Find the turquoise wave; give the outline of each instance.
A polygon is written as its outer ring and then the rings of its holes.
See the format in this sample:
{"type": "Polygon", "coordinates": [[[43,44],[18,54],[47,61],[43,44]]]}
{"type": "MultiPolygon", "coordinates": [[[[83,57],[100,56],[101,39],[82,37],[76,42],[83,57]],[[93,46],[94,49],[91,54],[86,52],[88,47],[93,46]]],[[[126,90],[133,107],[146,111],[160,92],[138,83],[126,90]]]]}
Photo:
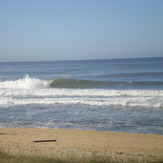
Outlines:
{"type": "Polygon", "coordinates": [[[134,88],[149,87],[163,87],[163,83],[162,81],[158,82],[160,81],[98,81],[86,80],[68,79],[53,79],[55,80],[50,80],[50,87],[55,88],[88,88],[125,88],[130,87],[134,88]]]}
{"type": "Polygon", "coordinates": [[[94,88],[104,86],[104,84],[107,84],[107,82],[95,81],[85,80],[69,79],[54,79],[50,85],[50,87],[57,88],[94,88]]]}

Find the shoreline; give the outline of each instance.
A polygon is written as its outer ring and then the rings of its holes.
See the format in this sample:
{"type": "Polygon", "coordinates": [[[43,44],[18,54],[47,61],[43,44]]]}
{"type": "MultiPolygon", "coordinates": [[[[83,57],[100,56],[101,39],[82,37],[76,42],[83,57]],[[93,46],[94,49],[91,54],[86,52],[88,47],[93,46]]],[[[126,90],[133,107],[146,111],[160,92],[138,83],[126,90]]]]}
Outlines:
{"type": "Polygon", "coordinates": [[[150,157],[155,158],[163,155],[163,135],[151,135],[143,134],[127,133],[119,132],[97,131],[84,130],[62,129],[51,129],[29,128],[0,128],[0,151],[8,151],[12,154],[34,155],[40,153],[45,156],[51,156],[55,155],[65,157],[69,155],[76,155],[80,156],[84,155],[91,156],[92,154],[103,155],[109,155],[113,157],[120,157],[124,158],[137,157],[150,157]],[[36,141],[40,141],[40,140],[44,142],[33,142],[36,141]],[[50,141],[54,139],[56,141],[50,141]],[[48,142],[44,141],[48,140],[48,142]]]}

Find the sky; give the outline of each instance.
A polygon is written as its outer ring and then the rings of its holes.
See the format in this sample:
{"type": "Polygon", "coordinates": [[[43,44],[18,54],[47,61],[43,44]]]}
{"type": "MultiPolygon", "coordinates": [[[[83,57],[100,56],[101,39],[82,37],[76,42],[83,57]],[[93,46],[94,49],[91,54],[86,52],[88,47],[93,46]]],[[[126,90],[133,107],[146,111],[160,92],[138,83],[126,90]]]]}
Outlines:
{"type": "Polygon", "coordinates": [[[40,61],[63,60],[103,59],[124,58],[155,57],[163,57],[163,0],[0,0],[0,62],[17,61],[40,61]]]}

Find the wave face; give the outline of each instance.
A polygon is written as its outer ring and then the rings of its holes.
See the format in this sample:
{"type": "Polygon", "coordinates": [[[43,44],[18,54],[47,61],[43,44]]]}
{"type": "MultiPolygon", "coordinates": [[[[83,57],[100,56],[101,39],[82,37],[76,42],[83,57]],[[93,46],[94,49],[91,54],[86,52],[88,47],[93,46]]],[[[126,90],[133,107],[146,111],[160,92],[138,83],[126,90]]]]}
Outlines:
{"type": "Polygon", "coordinates": [[[86,80],[69,79],[68,79],[54,79],[50,85],[50,87],[57,88],[93,88],[102,87],[106,84],[105,83],[107,84],[107,82],[94,81],[86,80]]]}
{"type": "Polygon", "coordinates": [[[124,89],[125,88],[133,88],[131,89],[137,88],[139,89],[143,87],[144,88],[152,88],[152,86],[162,87],[163,89],[163,81],[96,81],[86,80],[68,79],[55,79],[51,81],[50,87],[57,88],[90,88],[108,88],[113,89],[120,88],[124,89]]]}

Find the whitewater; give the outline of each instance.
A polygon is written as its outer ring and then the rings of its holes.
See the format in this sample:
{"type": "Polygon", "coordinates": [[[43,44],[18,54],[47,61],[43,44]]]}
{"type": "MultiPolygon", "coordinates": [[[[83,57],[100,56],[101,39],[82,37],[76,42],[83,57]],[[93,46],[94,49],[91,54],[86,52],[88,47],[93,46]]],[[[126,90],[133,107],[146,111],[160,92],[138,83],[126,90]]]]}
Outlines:
{"type": "Polygon", "coordinates": [[[0,63],[0,127],[14,127],[59,128],[64,128],[96,130],[115,131],[154,134],[163,134],[163,60],[158,59],[138,59],[134,60],[107,60],[85,61],[66,61],[50,62],[0,63]]]}
{"type": "Polygon", "coordinates": [[[3,105],[10,105],[31,104],[75,104],[75,105],[79,104],[104,106],[124,106],[129,107],[131,106],[163,108],[163,90],[116,90],[94,89],[63,89],[65,88],[60,89],[56,88],[50,89],[51,82],[29,77],[27,74],[23,79],[15,80],[17,81],[12,81],[0,82],[0,97],[1,95],[0,104],[3,105]]]}

